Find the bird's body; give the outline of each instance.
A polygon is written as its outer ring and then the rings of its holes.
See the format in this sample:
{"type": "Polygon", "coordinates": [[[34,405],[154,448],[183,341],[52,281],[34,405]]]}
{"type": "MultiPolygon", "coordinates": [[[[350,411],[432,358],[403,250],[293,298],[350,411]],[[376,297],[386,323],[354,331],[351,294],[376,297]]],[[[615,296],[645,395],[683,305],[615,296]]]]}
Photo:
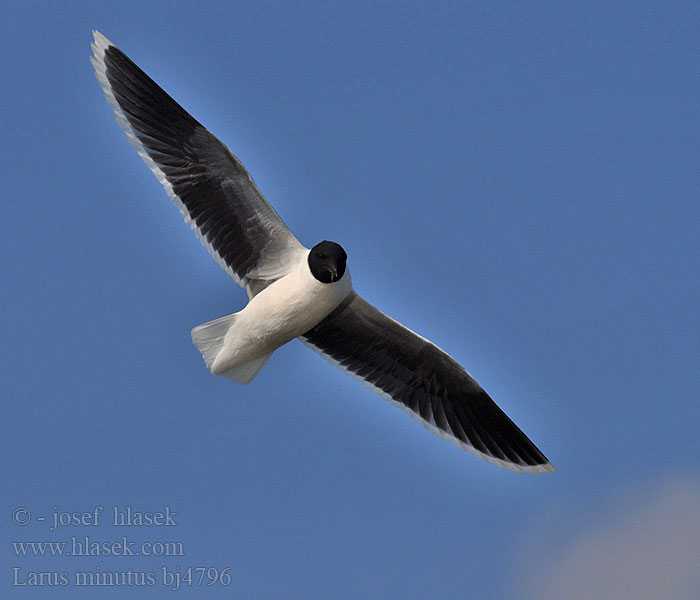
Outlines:
{"type": "Polygon", "coordinates": [[[243,310],[228,317],[204,324],[192,330],[194,344],[202,351],[210,345],[212,338],[217,339],[217,324],[229,324],[225,334],[216,347],[216,352],[208,366],[214,375],[227,375],[240,383],[249,383],[250,379],[237,377],[241,366],[252,362],[261,367],[274,350],[305,333],[325,318],[353,291],[348,269],[340,279],[331,283],[319,282],[312,274],[308,265],[308,251],[300,251],[292,269],[288,274],[273,282],[250,300],[243,310]]]}
{"type": "Polygon", "coordinates": [[[431,342],[392,319],[363,300],[353,289],[344,249],[334,242],[322,241],[309,250],[296,239],[264,197],[242,164],[229,150],[99,32],[94,32],[92,64],[101,87],[130,143],[152,171],[207,249],[234,280],[246,289],[250,301],[243,310],[193,328],[191,337],[211,372],[241,383],[250,383],[276,348],[296,338],[403,410],[435,434],[492,463],[519,472],[536,473],[553,471],[551,463],[456,361],[431,342]]]}

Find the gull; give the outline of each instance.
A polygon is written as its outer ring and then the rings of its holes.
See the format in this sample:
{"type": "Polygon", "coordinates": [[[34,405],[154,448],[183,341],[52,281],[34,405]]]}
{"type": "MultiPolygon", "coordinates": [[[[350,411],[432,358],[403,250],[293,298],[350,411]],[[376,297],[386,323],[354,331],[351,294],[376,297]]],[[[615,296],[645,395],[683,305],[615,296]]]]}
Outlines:
{"type": "Polygon", "coordinates": [[[440,348],[367,303],[353,289],[345,250],[335,242],[324,240],[309,249],[300,244],[265,198],[245,168],[229,149],[195,119],[101,33],[94,30],[91,61],[103,91],[129,141],[165,189],[201,241],[228,274],[246,290],[249,301],[242,310],[193,328],[192,339],[210,372],[243,384],[252,381],[276,348],[296,338],[392,404],[398,406],[434,434],[491,463],[521,473],[553,472],[553,465],[495,403],[468,372],[440,348]]]}

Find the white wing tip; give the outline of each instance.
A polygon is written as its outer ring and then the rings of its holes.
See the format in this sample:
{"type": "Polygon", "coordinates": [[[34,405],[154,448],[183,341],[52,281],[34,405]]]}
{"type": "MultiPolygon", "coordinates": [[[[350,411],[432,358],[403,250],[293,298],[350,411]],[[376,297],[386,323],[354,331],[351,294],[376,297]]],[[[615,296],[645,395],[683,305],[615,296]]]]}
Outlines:
{"type": "Polygon", "coordinates": [[[96,48],[104,50],[107,46],[113,45],[102,33],[97,30],[92,31],[94,40],[93,44],[96,48]]]}
{"type": "Polygon", "coordinates": [[[105,51],[108,47],[113,45],[106,37],[97,30],[93,30],[93,42],[91,43],[91,47],[93,51],[94,59],[102,62],[104,55],[105,51]]]}

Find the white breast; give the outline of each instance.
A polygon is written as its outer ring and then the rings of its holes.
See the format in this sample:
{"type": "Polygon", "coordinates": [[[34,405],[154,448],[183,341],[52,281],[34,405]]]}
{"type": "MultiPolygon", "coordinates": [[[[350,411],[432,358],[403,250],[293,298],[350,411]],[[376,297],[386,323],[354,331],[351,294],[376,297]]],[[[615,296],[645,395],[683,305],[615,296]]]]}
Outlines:
{"type": "Polygon", "coordinates": [[[216,371],[221,372],[236,365],[272,352],[277,348],[308,331],[334,310],[353,289],[348,268],[339,281],[328,284],[316,280],[311,273],[308,264],[308,250],[300,256],[297,266],[287,275],[278,280],[253,297],[245,308],[235,315],[235,319],[224,340],[223,346],[216,359],[216,371]]]}

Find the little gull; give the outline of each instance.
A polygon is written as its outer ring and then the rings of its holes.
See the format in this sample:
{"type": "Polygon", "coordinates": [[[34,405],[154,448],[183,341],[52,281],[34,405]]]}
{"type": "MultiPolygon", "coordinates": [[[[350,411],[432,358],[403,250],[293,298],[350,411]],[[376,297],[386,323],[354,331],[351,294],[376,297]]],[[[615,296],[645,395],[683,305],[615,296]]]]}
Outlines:
{"type": "Polygon", "coordinates": [[[324,240],[309,250],[296,239],[264,197],[240,161],[221,142],[188,113],[103,35],[95,30],[91,59],[100,85],[130,143],[152,171],[210,253],[247,293],[249,301],[243,310],[193,328],[191,337],[211,372],[245,384],[251,382],[277,347],[297,338],[346,373],[358,379],[389,402],[403,409],[431,432],[485,460],[517,472],[537,473],[554,471],[549,461],[462,367],[444,351],[367,303],[353,290],[345,252],[339,244],[324,240]]]}

